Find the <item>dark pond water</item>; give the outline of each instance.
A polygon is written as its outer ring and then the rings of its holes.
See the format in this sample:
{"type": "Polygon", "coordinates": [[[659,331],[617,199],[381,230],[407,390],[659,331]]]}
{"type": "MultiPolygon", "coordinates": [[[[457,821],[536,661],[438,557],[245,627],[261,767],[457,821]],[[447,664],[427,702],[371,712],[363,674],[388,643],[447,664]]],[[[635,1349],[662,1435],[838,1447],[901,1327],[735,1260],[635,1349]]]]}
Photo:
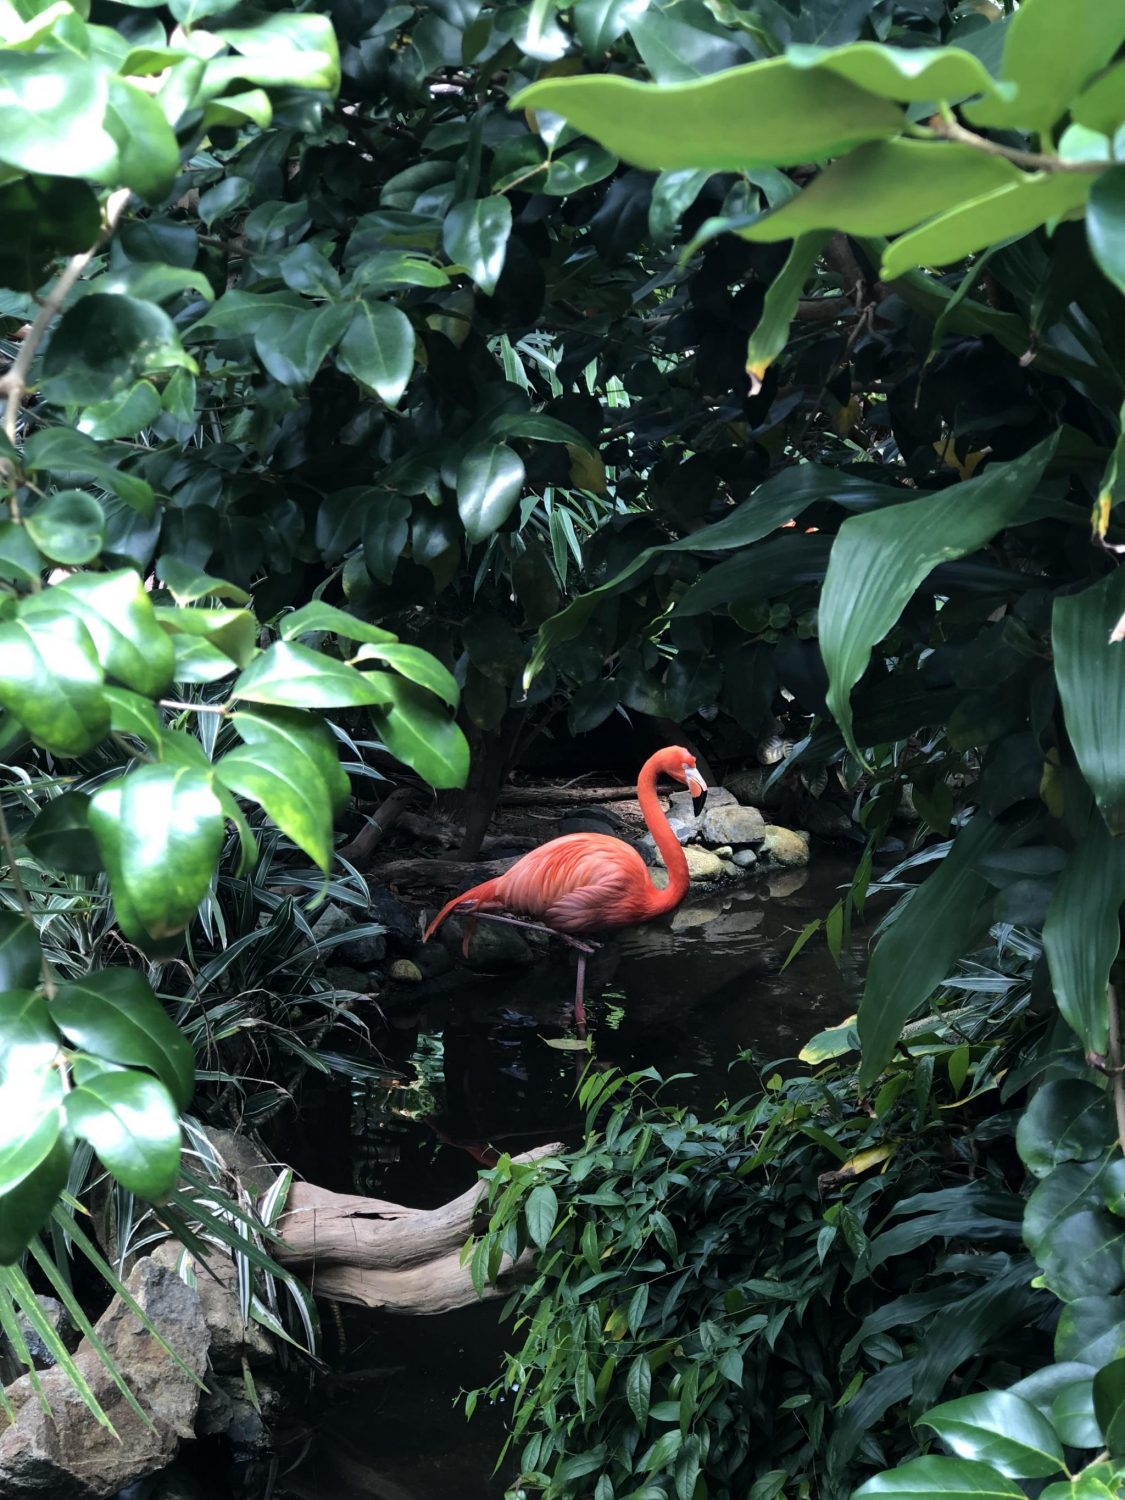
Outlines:
{"type": "MultiPolygon", "coordinates": [[[[552,1048],[547,1039],[572,1034],[573,959],[554,946],[548,961],[512,977],[485,977],[458,970],[442,992],[396,1013],[378,1044],[401,1071],[406,1087],[334,1085],[307,1092],[301,1099],[300,1136],[285,1144],[288,1156],[306,1176],[326,1186],[430,1208],[470,1186],[489,1147],[517,1152],[543,1142],[573,1138],[579,1122],[572,1091],[585,1056],[552,1048]]],[[[858,936],[838,971],[818,937],[782,972],[778,971],[796,936],[813,917],[825,915],[851,873],[852,861],[822,852],[808,871],[780,872],[735,890],[693,897],[669,922],[634,930],[607,944],[591,963],[590,1033],[600,1062],[694,1075],[676,1086],[680,1097],[707,1109],[726,1094],[747,1092],[752,1080],[744,1068],[732,1076],[729,1065],[747,1048],[759,1063],[793,1058],[810,1035],[854,1012],[863,939],[858,936]]],[[[328,1349],[337,1373],[324,1382],[307,1432],[285,1461],[291,1464],[307,1443],[305,1457],[278,1479],[277,1495],[356,1500],[490,1500],[503,1494],[503,1477],[491,1473],[503,1436],[501,1413],[482,1411],[468,1424],[455,1403],[459,1391],[487,1383],[496,1373],[505,1336],[494,1303],[430,1320],[348,1310],[340,1332],[326,1315],[328,1349]]]]}

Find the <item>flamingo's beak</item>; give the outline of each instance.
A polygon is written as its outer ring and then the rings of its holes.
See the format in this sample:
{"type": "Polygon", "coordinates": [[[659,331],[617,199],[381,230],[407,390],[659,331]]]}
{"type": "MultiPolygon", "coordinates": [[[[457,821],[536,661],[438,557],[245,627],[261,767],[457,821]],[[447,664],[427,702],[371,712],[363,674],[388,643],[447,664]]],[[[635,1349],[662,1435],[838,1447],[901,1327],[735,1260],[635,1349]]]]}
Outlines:
{"type": "Polygon", "coordinates": [[[694,767],[684,767],[685,780],[692,795],[693,814],[697,817],[701,815],[705,806],[707,791],[707,786],[700,774],[694,767]]]}

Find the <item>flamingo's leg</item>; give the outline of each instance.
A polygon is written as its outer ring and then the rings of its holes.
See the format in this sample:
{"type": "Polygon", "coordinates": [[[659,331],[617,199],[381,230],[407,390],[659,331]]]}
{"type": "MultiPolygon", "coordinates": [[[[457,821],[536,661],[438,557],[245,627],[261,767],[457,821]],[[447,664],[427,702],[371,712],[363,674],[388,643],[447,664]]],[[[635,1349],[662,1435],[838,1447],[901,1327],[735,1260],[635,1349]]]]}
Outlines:
{"type": "Polygon", "coordinates": [[[471,941],[476,929],[479,918],[476,914],[467,917],[463,934],[462,943],[462,953],[464,958],[468,959],[471,941]]]}
{"type": "Polygon", "coordinates": [[[588,955],[585,951],[579,951],[574,1009],[576,1026],[580,1037],[585,1039],[586,1015],[584,1000],[585,973],[588,955]]]}

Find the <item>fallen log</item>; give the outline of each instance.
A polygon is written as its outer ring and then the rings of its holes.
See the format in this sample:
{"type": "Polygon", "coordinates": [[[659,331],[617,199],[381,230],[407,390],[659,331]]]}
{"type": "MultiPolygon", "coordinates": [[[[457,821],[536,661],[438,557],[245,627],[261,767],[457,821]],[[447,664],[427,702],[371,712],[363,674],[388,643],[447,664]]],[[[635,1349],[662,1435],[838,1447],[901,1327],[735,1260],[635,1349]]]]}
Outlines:
{"type": "Polygon", "coordinates": [[[371,872],[382,885],[447,890],[466,889],[471,886],[500,875],[515,862],[514,858],[494,861],[464,861],[449,859],[421,857],[388,861],[379,865],[371,872]]]}
{"type": "Polygon", "coordinates": [[[594,803],[619,801],[636,803],[637,799],[636,785],[611,787],[545,786],[521,788],[508,788],[501,791],[499,799],[504,806],[532,807],[546,805],[586,805],[594,803]]]}
{"type": "MultiPolygon", "coordinates": [[[[484,1185],[478,1182],[450,1202],[432,1210],[415,1209],[377,1199],[333,1192],[299,1181],[293,1185],[277,1230],[285,1245],[276,1251],[278,1262],[299,1272],[316,1297],[395,1312],[434,1315],[478,1301],[467,1265],[461,1263],[461,1249],[473,1233],[484,1229],[484,1185]]],[[[518,1262],[505,1261],[497,1285],[487,1288],[487,1297],[504,1294],[529,1266],[523,1256],[518,1262]]],[[[560,1152],[562,1146],[550,1143],[512,1158],[527,1163],[560,1152]]]]}

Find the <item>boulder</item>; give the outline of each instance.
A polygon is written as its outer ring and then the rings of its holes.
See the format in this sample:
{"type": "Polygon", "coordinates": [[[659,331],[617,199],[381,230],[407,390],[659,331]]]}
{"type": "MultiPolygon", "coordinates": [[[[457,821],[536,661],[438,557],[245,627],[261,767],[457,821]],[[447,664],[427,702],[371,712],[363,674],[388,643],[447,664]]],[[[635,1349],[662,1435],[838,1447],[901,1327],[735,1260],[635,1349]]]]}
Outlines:
{"type": "Polygon", "coordinates": [[[784,805],[787,793],[779,781],[765,790],[773,768],[752,768],[747,770],[731,773],[725,778],[725,786],[740,804],[758,807],[768,810],[775,810],[784,805]]]}
{"type": "MultiPolygon", "coordinates": [[[[703,820],[694,815],[692,793],[685,788],[670,795],[668,814],[670,821],[682,823],[690,831],[689,838],[698,832],[703,820]]],[[[703,817],[713,809],[737,804],[738,799],[726,788],[721,786],[713,786],[708,789],[703,817]]]]}
{"type": "Polygon", "coordinates": [[[743,871],[753,867],[757,863],[758,857],[757,852],[750,848],[744,848],[733,852],[732,861],[736,867],[743,871]]]}
{"type": "MultiPolygon", "coordinates": [[[[481,920],[478,924],[470,941],[467,962],[470,969],[489,973],[527,967],[535,962],[537,955],[524,932],[512,924],[481,920]]],[[[458,943],[462,935],[458,932],[458,943]]]]}
{"type": "Polygon", "coordinates": [[[765,825],[762,852],[772,863],[785,867],[802,867],[809,863],[809,840],[806,834],[776,825],[765,825]]]}
{"type": "Polygon", "coordinates": [[[7,1500],[35,1497],[47,1500],[89,1500],[112,1496],[138,1479],[166,1467],[183,1441],[192,1437],[210,1339],[198,1294],[169,1269],[149,1256],[137,1263],[127,1280],[127,1289],[187,1368],[181,1368],[117,1296],[97,1323],[97,1334],[150,1419],[151,1429],[131,1410],[88,1339],[81,1342],[74,1359],[116,1431],[98,1424],[67,1377],[58,1367],[38,1377],[52,1413],[45,1413],[26,1374],[6,1389],[13,1416],[0,1415],[0,1494],[7,1500]]]}
{"type": "Polygon", "coordinates": [[[389,971],[390,977],[393,981],[401,983],[420,983],[423,977],[419,966],[409,959],[399,959],[392,963],[389,971]]]}
{"type": "Polygon", "coordinates": [[[722,862],[713,852],[700,846],[688,845],[684,850],[688,865],[689,875],[692,881],[712,881],[720,879],[723,874],[722,862]]]}
{"type": "Polygon", "coordinates": [[[724,899],[717,896],[708,900],[693,902],[682,906],[674,912],[670,926],[673,932],[695,929],[715,921],[723,915],[724,899]]]}
{"type": "MultiPolygon", "coordinates": [[[[57,1299],[40,1293],[36,1299],[42,1312],[69,1351],[73,1352],[78,1340],[78,1334],[65,1309],[57,1299]]],[[[17,1320],[36,1370],[50,1369],[56,1362],[55,1357],[26,1315],[21,1313],[17,1320]]],[[[9,1342],[5,1339],[0,1345],[0,1378],[6,1383],[19,1377],[25,1368],[12,1349],[9,1342]]]]}
{"type": "Polygon", "coordinates": [[[388,936],[408,943],[418,937],[417,924],[399,901],[386,889],[369,887],[370,898],[368,909],[362,920],[369,922],[378,922],[385,928],[388,936]]]}
{"type": "Polygon", "coordinates": [[[847,809],[832,801],[814,799],[809,801],[802,812],[802,818],[811,834],[826,839],[853,839],[862,838],[847,809]]]}
{"type": "Polygon", "coordinates": [[[765,836],[766,823],[758,808],[742,806],[733,802],[713,808],[708,805],[702,819],[701,830],[704,841],[711,846],[741,846],[761,843],[765,836]]]}
{"type": "Polygon", "coordinates": [[[331,938],[336,940],[327,951],[342,963],[363,971],[380,962],[386,956],[386,937],[382,933],[366,935],[352,940],[341,940],[341,936],[350,929],[365,924],[369,919],[365,916],[357,916],[354,909],[345,909],[334,903],[328,903],[312,927],[313,938],[320,944],[331,938]]]}
{"type": "Polygon", "coordinates": [[[210,1336],[209,1364],[216,1371],[241,1371],[243,1359],[254,1368],[272,1364],[275,1359],[274,1344],[262,1325],[253,1320],[243,1324],[240,1307],[236,1267],[227,1252],[216,1249],[207,1262],[202,1263],[175,1240],[166,1240],[153,1251],[152,1259],[179,1275],[184,1259],[193,1276],[202,1311],[210,1336]]]}

